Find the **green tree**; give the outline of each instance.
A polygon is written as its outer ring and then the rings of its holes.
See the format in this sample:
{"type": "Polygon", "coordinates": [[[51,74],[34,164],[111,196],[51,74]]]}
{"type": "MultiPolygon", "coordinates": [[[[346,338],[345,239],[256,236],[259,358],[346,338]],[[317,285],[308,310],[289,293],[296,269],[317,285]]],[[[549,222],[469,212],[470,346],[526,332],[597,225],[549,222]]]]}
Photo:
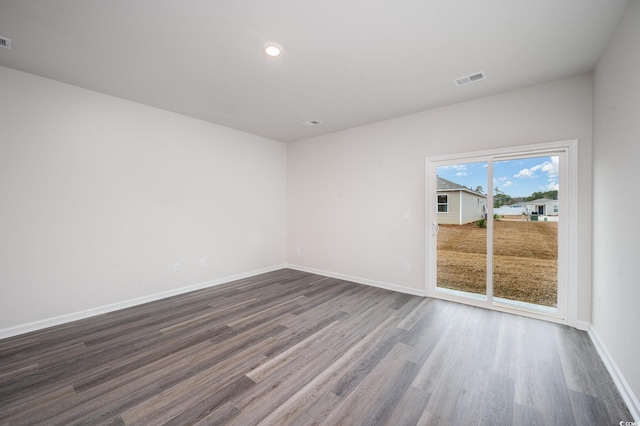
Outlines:
{"type": "Polygon", "coordinates": [[[497,187],[495,187],[494,192],[494,197],[493,208],[497,208],[503,205],[507,205],[512,203],[512,197],[502,191],[497,187]]]}
{"type": "Polygon", "coordinates": [[[537,199],[541,199],[543,198],[557,200],[558,198],[558,191],[556,190],[551,190],[553,191],[539,192],[535,192],[531,194],[532,195],[528,197],[527,196],[526,201],[532,201],[537,199]]]}

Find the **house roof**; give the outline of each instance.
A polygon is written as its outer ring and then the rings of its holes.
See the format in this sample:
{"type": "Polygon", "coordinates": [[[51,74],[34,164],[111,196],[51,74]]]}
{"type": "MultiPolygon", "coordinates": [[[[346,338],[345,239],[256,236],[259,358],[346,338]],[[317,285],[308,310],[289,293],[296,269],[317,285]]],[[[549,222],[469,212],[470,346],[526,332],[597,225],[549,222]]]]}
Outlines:
{"type": "Polygon", "coordinates": [[[462,185],[443,178],[437,176],[437,191],[463,191],[471,193],[486,198],[486,195],[475,191],[462,185]]]}
{"type": "Polygon", "coordinates": [[[465,188],[465,187],[461,185],[438,176],[437,179],[437,189],[440,190],[459,190],[465,188]]]}
{"type": "Polygon", "coordinates": [[[558,201],[556,200],[544,198],[540,198],[542,199],[538,199],[531,201],[526,202],[525,204],[545,204],[551,202],[558,201]]]}

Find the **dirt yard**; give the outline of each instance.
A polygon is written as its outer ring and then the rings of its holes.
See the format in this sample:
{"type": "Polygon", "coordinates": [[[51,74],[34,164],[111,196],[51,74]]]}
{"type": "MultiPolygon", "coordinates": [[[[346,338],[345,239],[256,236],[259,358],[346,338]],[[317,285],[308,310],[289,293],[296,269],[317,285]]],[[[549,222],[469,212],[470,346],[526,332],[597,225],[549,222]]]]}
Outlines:
{"type": "MultiPolygon", "coordinates": [[[[546,306],[557,307],[557,268],[558,222],[495,221],[494,226],[494,295],[498,297],[546,306]]],[[[473,224],[461,225],[440,225],[438,236],[438,287],[447,288],[481,294],[485,294],[486,268],[486,240],[487,230],[473,224]]]]}

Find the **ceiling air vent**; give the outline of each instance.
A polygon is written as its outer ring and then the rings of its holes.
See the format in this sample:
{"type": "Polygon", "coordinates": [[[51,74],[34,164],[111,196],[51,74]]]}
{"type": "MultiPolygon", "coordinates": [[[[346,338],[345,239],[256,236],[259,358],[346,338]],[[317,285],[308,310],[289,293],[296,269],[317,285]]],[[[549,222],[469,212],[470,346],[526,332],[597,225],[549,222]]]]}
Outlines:
{"type": "Polygon", "coordinates": [[[474,82],[482,80],[485,78],[484,72],[479,72],[473,74],[454,79],[454,81],[457,86],[460,86],[474,82]]]}
{"type": "Polygon", "coordinates": [[[321,124],[322,124],[322,122],[317,120],[312,120],[301,123],[301,124],[308,127],[315,126],[321,124]]]}
{"type": "Polygon", "coordinates": [[[7,49],[11,49],[11,39],[1,36],[0,37],[0,47],[6,48],[7,49]]]}

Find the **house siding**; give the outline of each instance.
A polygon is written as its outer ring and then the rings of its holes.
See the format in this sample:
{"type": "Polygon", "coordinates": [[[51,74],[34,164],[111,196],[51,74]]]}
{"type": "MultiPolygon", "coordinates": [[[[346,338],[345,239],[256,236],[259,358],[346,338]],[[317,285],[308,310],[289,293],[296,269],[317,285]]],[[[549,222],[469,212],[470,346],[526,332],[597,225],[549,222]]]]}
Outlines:
{"type": "Polygon", "coordinates": [[[535,213],[543,215],[554,216],[558,216],[559,210],[554,212],[554,205],[558,205],[559,202],[556,200],[540,200],[537,202],[535,201],[526,203],[525,207],[528,214],[535,213]],[[542,211],[540,211],[540,207],[542,207],[542,211]]]}
{"type": "Polygon", "coordinates": [[[482,207],[486,205],[486,200],[473,194],[468,193],[463,191],[461,192],[462,202],[462,207],[461,214],[462,224],[474,222],[483,218],[485,211],[482,207]]]}
{"type": "Polygon", "coordinates": [[[460,212],[459,208],[460,204],[460,200],[459,191],[438,191],[438,195],[448,195],[448,213],[438,212],[437,219],[439,224],[460,224],[460,212]]]}
{"type": "Polygon", "coordinates": [[[482,206],[486,206],[486,199],[464,191],[438,191],[438,195],[448,195],[448,213],[439,212],[437,216],[439,224],[453,224],[460,225],[476,221],[482,218],[484,213],[482,206]],[[478,199],[480,204],[480,208],[478,212],[478,199]],[[462,200],[462,209],[461,207],[462,200]]]}

